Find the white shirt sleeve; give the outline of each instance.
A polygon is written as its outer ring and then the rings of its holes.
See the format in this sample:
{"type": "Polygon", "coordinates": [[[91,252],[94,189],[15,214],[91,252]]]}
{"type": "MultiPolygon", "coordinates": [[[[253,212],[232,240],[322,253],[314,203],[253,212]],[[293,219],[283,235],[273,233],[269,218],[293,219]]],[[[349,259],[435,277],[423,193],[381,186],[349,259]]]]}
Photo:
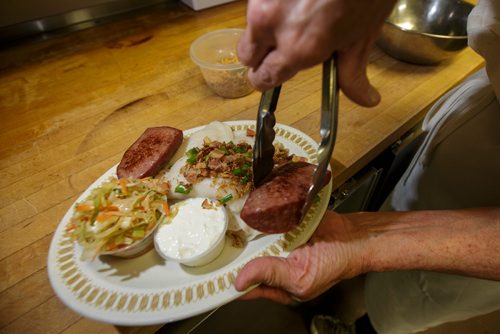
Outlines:
{"type": "Polygon", "coordinates": [[[500,101],[500,0],[479,0],[477,4],[469,15],[467,27],[469,46],[485,59],[486,63],[486,69],[490,82],[497,97],[500,101]]]}

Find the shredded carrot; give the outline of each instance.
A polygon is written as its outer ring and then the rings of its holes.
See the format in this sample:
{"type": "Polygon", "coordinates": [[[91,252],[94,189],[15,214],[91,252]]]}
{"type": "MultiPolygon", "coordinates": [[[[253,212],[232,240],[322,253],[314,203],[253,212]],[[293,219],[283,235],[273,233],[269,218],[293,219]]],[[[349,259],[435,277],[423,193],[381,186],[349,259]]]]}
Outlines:
{"type": "Polygon", "coordinates": [[[106,246],[108,251],[111,251],[127,247],[128,245],[124,243],[120,243],[112,242],[106,246]]]}
{"type": "Polygon", "coordinates": [[[75,223],[71,223],[67,225],[66,229],[67,231],[71,231],[77,228],[77,224],[75,223]]]}
{"type": "Polygon", "coordinates": [[[112,205],[108,205],[100,209],[103,211],[119,211],[119,208],[116,206],[112,205]]]}
{"type": "Polygon", "coordinates": [[[89,204],[81,203],[82,204],[78,204],[75,209],[80,212],[88,211],[92,211],[94,208],[94,206],[89,204]]]}
{"type": "Polygon", "coordinates": [[[120,179],[119,182],[122,192],[125,196],[128,196],[128,191],[127,184],[128,180],[126,179],[120,179]]]}
{"type": "Polygon", "coordinates": [[[101,211],[103,212],[99,212],[96,218],[96,221],[99,222],[103,222],[114,216],[117,216],[117,213],[115,212],[109,212],[101,211]]]}
{"type": "Polygon", "coordinates": [[[170,214],[170,208],[168,203],[166,202],[162,202],[162,207],[165,215],[169,216],[170,214]]]}

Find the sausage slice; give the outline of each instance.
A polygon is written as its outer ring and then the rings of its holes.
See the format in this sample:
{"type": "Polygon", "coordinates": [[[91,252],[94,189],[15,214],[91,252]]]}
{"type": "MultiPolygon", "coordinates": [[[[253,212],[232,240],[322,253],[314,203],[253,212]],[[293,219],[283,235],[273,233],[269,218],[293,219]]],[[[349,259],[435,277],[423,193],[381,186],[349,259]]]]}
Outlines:
{"type": "Polygon", "coordinates": [[[144,132],[127,150],[124,154],[117,168],[117,174],[118,178],[142,178],[156,175],[160,170],[173,156],[180,146],[183,140],[183,134],[181,130],[166,126],[158,127],[147,128],[144,132]]]}
{"type": "MultiPolygon", "coordinates": [[[[305,162],[290,162],[275,169],[262,185],[251,192],[243,207],[240,216],[249,226],[259,231],[266,233],[284,233],[289,231],[300,223],[301,214],[301,210],[305,202],[309,188],[312,183],[312,178],[316,165],[305,162]]],[[[328,184],[331,177],[331,172],[327,171],[324,181],[324,185],[328,184]]]]}

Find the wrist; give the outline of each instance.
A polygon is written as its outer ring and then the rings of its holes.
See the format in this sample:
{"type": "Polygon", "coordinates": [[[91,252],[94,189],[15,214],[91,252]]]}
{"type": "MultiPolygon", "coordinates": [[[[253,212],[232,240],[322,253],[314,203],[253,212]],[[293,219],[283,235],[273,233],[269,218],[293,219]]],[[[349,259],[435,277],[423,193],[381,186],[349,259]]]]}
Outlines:
{"type": "Polygon", "coordinates": [[[365,224],[367,220],[370,220],[370,213],[361,212],[359,213],[355,213],[343,214],[342,217],[348,227],[345,229],[348,231],[350,248],[351,250],[351,258],[349,266],[353,272],[351,277],[357,276],[368,272],[375,271],[374,264],[374,254],[375,250],[373,248],[374,244],[372,241],[373,236],[371,234],[366,228],[365,224]]]}
{"type": "Polygon", "coordinates": [[[329,252],[333,267],[340,265],[342,268],[338,278],[342,280],[352,278],[367,272],[367,265],[369,260],[367,245],[367,239],[364,231],[360,228],[358,223],[363,214],[339,214],[332,211],[327,211],[325,218],[327,224],[323,224],[317,231],[333,246],[328,250],[324,250],[329,252]],[[326,227],[328,231],[323,230],[326,227]]]}
{"type": "Polygon", "coordinates": [[[413,249],[412,255],[415,255],[415,259],[411,260],[408,256],[408,247],[415,242],[415,231],[412,227],[412,219],[407,219],[398,212],[361,212],[345,214],[344,218],[349,221],[353,248],[353,262],[360,274],[371,272],[380,272],[401,269],[417,265],[412,261],[419,258],[418,249],[413,249]]]}

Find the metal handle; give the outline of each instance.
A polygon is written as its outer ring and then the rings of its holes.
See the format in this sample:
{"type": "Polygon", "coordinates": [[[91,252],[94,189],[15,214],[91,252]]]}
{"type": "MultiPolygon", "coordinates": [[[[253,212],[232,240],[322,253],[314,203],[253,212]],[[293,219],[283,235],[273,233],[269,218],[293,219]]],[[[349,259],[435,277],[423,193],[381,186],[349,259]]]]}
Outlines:
{"type": "Polygon", "coordinates": [[[322,91],[321,118],[320,130],[321,140],[318,150],[318,164],[313,175],[313,182],[309,189],[305,204],[302,210],[302,219],[303,219],[313,202],[316,195],[323,186],[323,180],[331,158],[336,139],[338,118],[338,97],[339,93],[338,78],[338,73],[336,65],[337,61],[335,52],[328,60],[323,63],[322,91]]]}

